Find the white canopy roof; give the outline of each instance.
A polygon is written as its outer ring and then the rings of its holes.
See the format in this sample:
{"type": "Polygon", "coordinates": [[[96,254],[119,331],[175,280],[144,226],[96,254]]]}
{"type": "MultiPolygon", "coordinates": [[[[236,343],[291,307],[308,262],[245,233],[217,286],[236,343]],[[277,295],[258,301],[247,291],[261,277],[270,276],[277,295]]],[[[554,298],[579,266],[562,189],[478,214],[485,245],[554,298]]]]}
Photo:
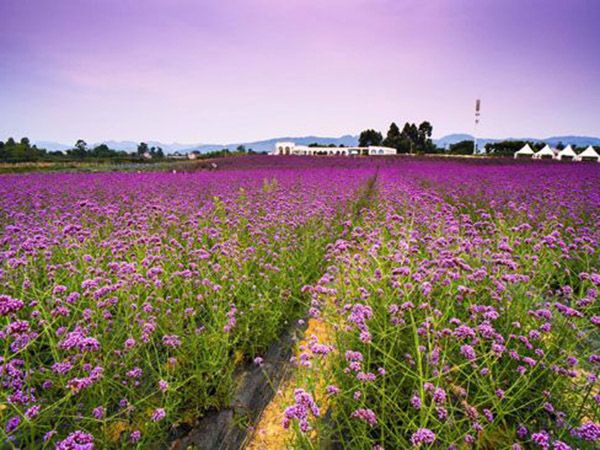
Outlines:
{"type": "Polygon", "coordinates": [[[535,153],[534,157],[540,158],[541,157],[546,156],[550,156],[554,157],[555,155],[554,151],[552,150],[550,146],[546,144],[542,149],[535,153]]]}
{"type": "Polygon", "coordinates": [[[521,149],[514,153],[517,155],[533,155],[534,153],[534,152],[529,145],[530,144],[525,144],[521,149]]]}
{"type": "Polygon", "coordinates": [[[594,158],[598,160],[600,159],[600,156],[590,144],[581,154],[580,154],[576,157],[580,160],[584,158],[594,158]]]}
{"type": "Polygon", "coordinates": [[[573,150],[570,144],[568,146],[561,150],[558,154],[559,158],[562,157],[573,157],[573,158],[577,156],[575,152],[573,150]]]}

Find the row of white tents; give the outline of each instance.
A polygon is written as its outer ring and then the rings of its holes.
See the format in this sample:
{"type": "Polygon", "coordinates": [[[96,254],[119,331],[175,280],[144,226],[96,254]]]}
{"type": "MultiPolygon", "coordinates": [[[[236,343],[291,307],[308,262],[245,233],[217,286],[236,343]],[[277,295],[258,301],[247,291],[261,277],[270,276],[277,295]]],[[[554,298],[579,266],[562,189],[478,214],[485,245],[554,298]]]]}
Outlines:
{"type": "Polygon", "coordinates": [[[582,153],[577,154],[570,145],[561,150],[551,148],[549,145],[545,145],[542,149],[536,152],[531,148],[529,144],[527,144],[514,154],[514,158],[551,159],[575,161],[593,161],[600,162],[600,156],[590,144],[582,153]]]}

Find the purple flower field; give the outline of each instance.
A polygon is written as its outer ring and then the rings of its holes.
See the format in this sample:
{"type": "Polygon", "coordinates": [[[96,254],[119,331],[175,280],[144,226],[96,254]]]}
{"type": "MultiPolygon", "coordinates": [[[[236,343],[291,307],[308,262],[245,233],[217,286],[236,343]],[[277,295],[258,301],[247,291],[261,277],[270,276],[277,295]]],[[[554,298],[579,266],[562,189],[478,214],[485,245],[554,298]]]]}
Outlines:
{"type": "Polygon", "coordinates": [[[0,176],[0,337],[2,345],[0,417],[3,448],[142,448],[166,446],[178,432],[208,412],[230,404],[237,368],[261,360],[265,350],[296,322],[310,316],[326,323],[332,332],[323,340],[314,339],[294,365],[295,398],[281,418],[283,426],[296,430],[290,448],[484,448],[594,449],[600,442],[600,262],[600,164],[465,162],[434,160],[247,157],[225,162],[214,172],[167,173],[33,174],[0,176]]]}

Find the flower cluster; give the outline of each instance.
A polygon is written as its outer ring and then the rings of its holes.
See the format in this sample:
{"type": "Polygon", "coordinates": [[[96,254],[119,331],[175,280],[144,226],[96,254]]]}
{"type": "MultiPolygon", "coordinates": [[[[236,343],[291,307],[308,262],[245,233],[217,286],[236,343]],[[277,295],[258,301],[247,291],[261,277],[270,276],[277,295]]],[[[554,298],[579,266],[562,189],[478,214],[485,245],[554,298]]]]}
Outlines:
{"type": "Polygon", "coordinates": [[[284,413],[283,427],[287,429],[290,425],[292,420],[295,419],[299,421],[300,430],[303,432],[309,431],[310,427],[308,420],[310,413],[315,417],[319,417],[320,413],[319,408],[314,401],[312,395],[301,389],[296,389],[294,393],[295,404],[287,408],[284,413]]]}

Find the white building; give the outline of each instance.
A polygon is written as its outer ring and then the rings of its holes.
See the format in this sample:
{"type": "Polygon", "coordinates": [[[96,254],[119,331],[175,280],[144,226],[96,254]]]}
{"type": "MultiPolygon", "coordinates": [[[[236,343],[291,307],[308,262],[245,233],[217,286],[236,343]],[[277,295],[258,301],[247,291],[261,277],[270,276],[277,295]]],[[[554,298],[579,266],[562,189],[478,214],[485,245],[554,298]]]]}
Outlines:
{"type": "Polygon", "coordinates": [[[302,145],[297,145],[293,142],[289,141],[287,142],[277,142],[272,153],[274,155],[329,155],[350,156],[354,155],[375,156],[387,156],[397,154],[396,149],[389,147],[379,146],[357,147],[313,147],[302,145]]]}

